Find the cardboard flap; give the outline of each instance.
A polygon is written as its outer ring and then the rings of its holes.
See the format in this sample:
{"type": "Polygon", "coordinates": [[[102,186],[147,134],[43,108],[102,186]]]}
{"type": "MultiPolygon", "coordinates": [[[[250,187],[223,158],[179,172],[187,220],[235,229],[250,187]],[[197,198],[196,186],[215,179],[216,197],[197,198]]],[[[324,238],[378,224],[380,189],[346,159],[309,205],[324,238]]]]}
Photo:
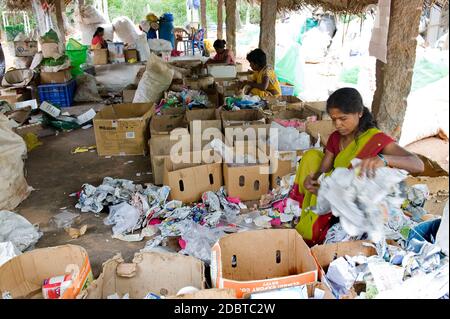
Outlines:
{"type": "Polygon", "coordinates": [[[131,278],[135,276],[136,275],[136,271],[137,265],[134,263],[122,263],[118,265],[117,268],[116,272],[118,276],[122,277],[131,278]]]}
{"type": "Polygon", "coordinates": [[[104,107],[101,111],[97,112],[95,119],[120,120],[123,119],[129,120],[130,119],[149,118],[154,112],[154,104],[148,103],[128,103],[126,104],[117,104],[104,107]]]}

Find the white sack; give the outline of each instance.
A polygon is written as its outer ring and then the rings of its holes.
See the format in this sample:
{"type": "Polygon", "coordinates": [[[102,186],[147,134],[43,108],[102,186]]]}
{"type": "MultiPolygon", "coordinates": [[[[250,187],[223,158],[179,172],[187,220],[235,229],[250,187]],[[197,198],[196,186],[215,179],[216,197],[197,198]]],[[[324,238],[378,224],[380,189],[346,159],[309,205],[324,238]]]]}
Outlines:
{"type": "Polygon", "coordinates": [[[90,24],[92,25],[79,24],[79,28],[82,38],[81,37],[81,42],[82,44],[90,46],[94,34],[97,28],[100,27],[104,28],[104,39],[108,41],[114,41],[114,32],[113,25],[111,24],[90,24]]]}
{"type": "Polygon", "coordinates": [[[99,94],[96,81],[94,76],[89,74],[85,73],[76,77],[77,87],[74,99],[75,102],[100,102],[103,100],[99,94]]]}
{"type": "Polygon", "coordinates": [[[8,241],[9,242],[0,242],[0,267],[5,263],[11,259],[21,254],[21,252],[16,248],[12,242],[8,241]]]}
{"type": "Polygon", "coordinates": [[[137,29],[137,28],[131,20],[127,17],[117,17],[119,18],[115,18],[112,22],[116,35],[120,38],[122,42],[129,44],[135,44],[139,36],[139,35],[143,33],[137,29]]]}
{"type": "Polygon", "coordinates": [[[94,7],[91,5],[82,5],[80,9],[80,13],[79,18],[81,23],[87,25],[108,23],[108,22],[103,16],[100,11],[99,11],[94,7]]]}
{"type": "Polygon", "coordinates": [[[147,64],[146,70],[140,81],[134,97],[133,103],[154,103],[158,102],[161,98],[164,92],[169,89],[174,75],[174,70],[170,68],[167,64],[155,55],[151,54],[147,64]]]}
{"type": "Polygon", "coordinates": [[[0,242],[11,242],[16,248],[22,252],[34,246],[42,235],[29,221],[22,216],[12,212],[8,211],[0,211],[0,242]]]}
{"type": "Polygon", "coordinates": [[[9,125],[9,121],[6,116],[0,114],[0,209],[4,209],[11,210],[17,207],[23,200],[27,198],[31,190],[26,181],[24,175],[24,167],[23,158],[27,153],[26,145],[23,139],[12,131],[9,125]]]}

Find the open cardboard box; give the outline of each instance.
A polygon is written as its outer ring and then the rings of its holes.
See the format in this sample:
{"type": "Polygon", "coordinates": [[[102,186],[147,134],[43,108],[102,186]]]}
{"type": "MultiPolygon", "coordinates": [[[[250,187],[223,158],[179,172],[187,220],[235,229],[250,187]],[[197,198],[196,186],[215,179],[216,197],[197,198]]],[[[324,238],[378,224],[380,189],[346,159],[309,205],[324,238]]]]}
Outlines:
{"type": "Polygon", "coordinates": [[[171,134],[163,135],[152,135],[149,141],[150,155],[152,170],[153,177],[155,185],[162,185],[164,177],[164,164],[165,160],[170,154],[172,147],[177,144],[180,143],[179,145],[188,150],[192,149],[191,141],[191,137],[187,129],[175,129],[172,135],[173,139],[171,139],[171,134]]]}
{"type": "Polygon", "coordinates": [[[204,265],[201,261],[193,257],[170,253],[146,252],[136,253],[131,263],[126,263],[120,254],[107,261],[103,265],[103,270],[99,277],[80,296],[80,298],[87,299],[106,299],[107,297],[116,293],[121,297],[129,292],[130,299],[143,299],[148,293],[152,293],[162,296],[175,296],[179,290],[185,287],[190,286],[200,289],[205,289],[204,265]]]}
{"type": "Polygon", "coordinates": [[[318,120],[331,120],[331,119],[328,114],[326,108],[326,101],[319,101],[315,102],[305,102],[304,105],[305,108],[313,112],[318,115],[318,120]]]}
{"type": "Polygon", "coordinates": [[[70,68],[56,72],[40,72],[40,80],[41,84],[60,84],[65,83],[71,80],[72,79],[72,75],[70,69],[70,68]]]}
{"type": "Polygon", "coordinates": [[[269,190],[270,163],[269,159],[263,151],[259,149],[258,145],[253,142],[239,142],[233,147],[234,155],[233,162],[235,162],[235,157],[250,156],[256,159],[258,163],[227,163],[228,159],[225,159],[223,166],[223,173],[227,192],[230,197],[236,197],[243,201],[259,200],[261,196],[267,194],[269,190]]]}
{"type": "Polygon", "coordinates": [[[304,107],[304,102],[302,101],[298,98],[294,96],[270,96],[268,97],[264,97],[264,99],[268,104],[269,109],[273,111],[280,111],[284,109],[298,110],[302,110],[304,107]]]}
{"type": "Polygon", "coordinates": [[[150,132],[151,136],[158,135],[169,135],[172,130],[179,128],[187,128],[188,126],[184,115],[180,114],[175,115],[156,115],[152,117],[150,124],[150,132]]]}
{"type": "Polygon", "coordinates": [[[67,267],[78,268],[79,274],[68,289],[64,293],[60,299],[75,299],[81,291],[85,289],[93,279],[88,255],[86,251],[83,247],[72,245],[60,246],[33,250],[13,258],[0,267],[0,293],[9,292],[13,299],[42,299],[42,286],[45,279],[66,274],[67,267]]]}
{"type": "Polygon", "coordinates": [[[266,120],[264,114],[259,110],[247,110],[231,111],[227,111],[221,110],[220,114],[222,121],[223,128],[231,127],[248,126],[266,124],[266,120]]]}
{"type": "MultiPolygon", "coordinates": [[[[309,299],[314,299],[314,295],[315,289],[319,289],[323,291],[324,295],[323,299],[327,299],[328,300],[332,299],[336,299],[330,289],[326,284],[319,282],[312,282],[314,283],[310,283],[306,284],[309,299]]],[[[248,299],[252,298],[250,293],[246,293],[245,295],[244,293],[243,299],[248,299]]]]}
{"type": "Polygon", "coordinates": [[[316,282],[318,277],[318,268],[309,248],[295,229],[272,229],[266,230],[250,231],[223,236],[212,248],[211,269],[211,280],[215,288],[228,288],[235,289],[238,298],[242,298],[244,294],[261,291],[301,285],[316,282]]]}
{"type": "Polygon", "coordinates": [[[322,146],[326,146],[329,137],[336,129],[331,120],[318,120],[320,121],[312,122],[307,122],[306,125],[306,131],[310,136],[316,140],[318,139],[320,133],[320,138],[322,146]]]}
{"type": "Polygon", "coordinates": [[[165,158],[164,185],[171,187],[170,198],[174,200],[179,200],[186,204],[198,202],[204,192],[210,191],[217,192],[223,185],[222,162],[221,156],[210,151],[200,151],[196,152],[182,153],[182,159],[175,159],[169,156],[165,158]],[[177,163],[179,160],[183,162],[177,163]]]}
{"type": "Polygon", "coordinates": [[[222,130],[222,123],[219,110],[210,108],[212,109],[202,109],[186,110],[186,119],[189,124],[190,133],[194,136],[194,133],[202,134],[206,129],[210,128],[214,128],[220,131],[222,130]],[[197,127],[193,124],[195,123],[199,124],[197,127]],[[197,130],[193,129],[197,128],[197,130]]]}
{"type": "Polygon", "coordinates": [[[102,156],[127,155],[146,155],[148,152],[147,146],[148,136],[148,127],[150,119],[154,112],[154,108],[153,104],[141,103],[133,103],[131,104],[117,104],[105,107],[97,113],[93,120],[94,129],[98,154],[102,156]]]}
{"type": "Polygon", "coordinates": [[[123,103],[131,103],[133,102],[136,91],[137,90],[133,90],[128,89],[124,90],[123,90],[122,94],[123,98],[123,103]]]}

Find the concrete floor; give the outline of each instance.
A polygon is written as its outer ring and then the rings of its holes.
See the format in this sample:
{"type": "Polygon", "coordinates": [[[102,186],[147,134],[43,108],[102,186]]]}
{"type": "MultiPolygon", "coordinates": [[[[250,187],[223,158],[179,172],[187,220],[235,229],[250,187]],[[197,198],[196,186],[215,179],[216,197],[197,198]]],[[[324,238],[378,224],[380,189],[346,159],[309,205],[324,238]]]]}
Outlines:
{"type": "Polygon", "coordinates": [[[29,153],[26,161],[27,181],[36,190],[15,210],[31,222],[39,224],[44,235],[37,244],[37,248],[69,244],[79,245],[85,248],[89,254],[93,272],[96,277],[100,274],[102,263],[120,252],[127,259],[132,258],[134,254],[145,245],[145,241],[134,243],[129,243],[111,238],[111,226],[105,226],[102,221],[108,214],[102,213],[99,218],[92,213],[81,213],[80,221],[74,225],[75,227],[87,224],[89,229],[85,235],[77,239],[71,239],[65,231],[56,229],[47,223],[51,217],[61,212],[60,208],[67,207],[68,211],[80,213],[75,207],[76,199],[68,196],[72,193],[80,191],[84,183],[99,185],[106,176],[129,179],[140,183],[151,182],[152,176],[145,173],[151,172],[149,157],[139,156],[113,157],[108,159],[104,157],[99,157],[96,152],[89,152],[72,155],[71,150],[78,146],[85,146],[96,145],[93,128],[85,130],[82,129],[41,139],[44,144],[29,153]],[[133,163],[125,165],[124,163],[132,160],[133,163]],[[140,177],[135,175],[141,173],[140,177]]]}

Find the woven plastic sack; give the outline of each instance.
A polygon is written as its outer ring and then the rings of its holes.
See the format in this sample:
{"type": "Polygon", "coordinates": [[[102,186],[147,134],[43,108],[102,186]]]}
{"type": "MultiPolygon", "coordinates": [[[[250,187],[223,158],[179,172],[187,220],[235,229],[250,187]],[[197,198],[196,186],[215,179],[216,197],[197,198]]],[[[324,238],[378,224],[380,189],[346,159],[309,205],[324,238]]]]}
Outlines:
{"type": "Polygon", "coordinates": [[[115,18],[112,22],[116,35],[119,37],[122,42],[129,44],[135,44],[139,36],[143,32],[138,32],[138,30],[132,21],[127,17],[117,17],[119,18],[115,18]]]}
{"type": "Polygon", "coordinates": [[[167,64],[155,55],[151,54],[147,64],[146,70],[143,75],[140,81],[134,98],[133,103],[154,103],[158,102],[161,98],[164,92],[169,89],[174,75],[174,70],[170,68],[167,64]]]}
{"type": "Polygon", "coordinates": [[[26,181],[24,175],[24,167],[23,158],[27,153],[26,145],[23,139],[12,131],[9,125],[9,121],[7,117],[0,114],[0,163],[2,163],[0,166],[0,210],[12,210],[18,206],[21,202],[27,198],[31,190],[26,181]]]}

